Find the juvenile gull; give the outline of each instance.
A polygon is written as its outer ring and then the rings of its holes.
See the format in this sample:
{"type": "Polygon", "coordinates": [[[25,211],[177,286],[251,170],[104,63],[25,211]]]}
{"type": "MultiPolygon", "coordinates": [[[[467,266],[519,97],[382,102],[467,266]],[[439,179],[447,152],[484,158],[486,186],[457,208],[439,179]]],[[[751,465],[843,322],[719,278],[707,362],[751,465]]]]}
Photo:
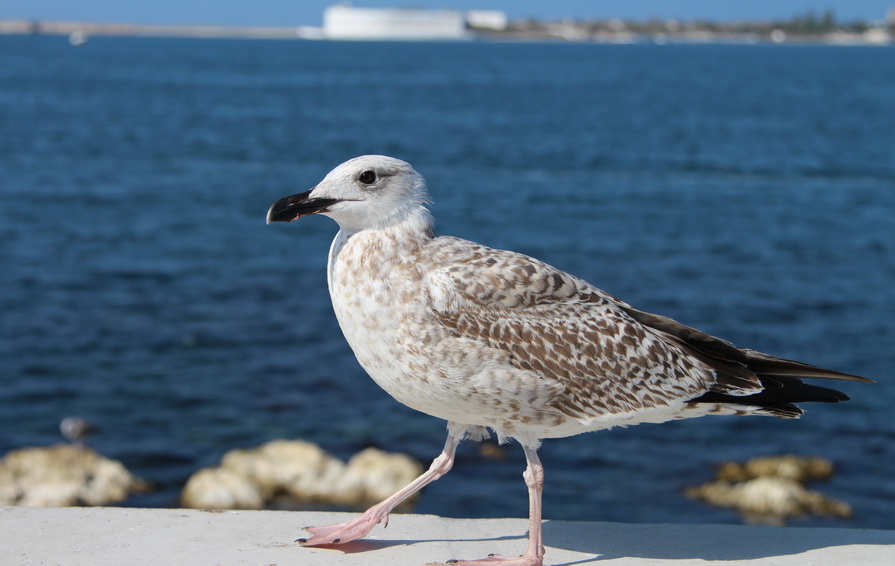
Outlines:
{"type": "Polygon", "coordinates": [[[289,222],[306,215],[322,214],[335,220],[340,227],[328,254],[328,287],[340,327],[361,365],[382,388],[403,404],[449,422],[445,448],[423,475],[355,520],[307,529],[312,536],[298,541],[305,546],[341,544],[363,537],[401,502],[451,469],[457,445],[465,438],[484,440],[492,429],[502,442],[512,437],[522,445],[528,464],[523,475],[531,498],[528,551],[521,557],[490,556],[480,560],[451,561],[463,565],[501,564],[523,566],[542,566],[541,505],[544,472],[536,451],[542,439],[568,436],[617,426],[709,415],[765,415],[794,419],[803,413],[794,403],[806,401],[836,402],[848,399],[842,392],[803,383],[801,377],[870,381],[862,378],[740,348],[662,316],[645,313],[577,278],[528,256],[446,236],[435,237],[424,179],[407,162],[384,156],[361,156],[339,165],[311,190],[278,200],[268,211],[267,220],[289,222]]]}

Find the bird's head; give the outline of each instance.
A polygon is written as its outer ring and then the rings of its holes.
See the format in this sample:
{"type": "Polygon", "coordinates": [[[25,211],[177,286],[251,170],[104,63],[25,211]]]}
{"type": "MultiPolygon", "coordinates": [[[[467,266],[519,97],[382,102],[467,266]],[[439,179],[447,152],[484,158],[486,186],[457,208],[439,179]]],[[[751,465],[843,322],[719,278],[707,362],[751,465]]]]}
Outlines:
{"type": "Polygon", "coordinates": [[[428,215],[425,205],[428,200],[424,178],[406,162],[386,156],[368,155],[354,158],[336,167],[315,187],[305,192],[282,198],[273,204],[267,214],[267,223],[279,221],[290,222],[306,215],[322,214],[335,220],[342,230],[353,232],[371,228],[383,228],[401,221],[410,215],[422,213],[428,215]]]}

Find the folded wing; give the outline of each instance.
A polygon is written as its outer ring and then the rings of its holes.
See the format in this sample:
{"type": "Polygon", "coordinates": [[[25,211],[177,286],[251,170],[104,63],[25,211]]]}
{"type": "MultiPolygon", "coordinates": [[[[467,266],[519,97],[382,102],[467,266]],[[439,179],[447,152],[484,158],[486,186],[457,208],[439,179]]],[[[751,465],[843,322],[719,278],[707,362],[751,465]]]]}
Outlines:
{"type": "Polygon", "coordinates": [[[870,381],[860,377],[828,370],[743,349],[665,317],[642,312],[582,280],[525,255],[490,248],[455,238],[437,238],[429,249],[443,267],[427,275],[432,308],[438,320],[455,334],[509,353],[511,364],[564,386],[555,408],[570,416],[582,419],[672,405],[708,403],[743,406],[744,411],[793,418],[803,413],[794,403],[805,401],[837,402],[848,398],[842,392],[803,383],[801,377],[870,381]]]}

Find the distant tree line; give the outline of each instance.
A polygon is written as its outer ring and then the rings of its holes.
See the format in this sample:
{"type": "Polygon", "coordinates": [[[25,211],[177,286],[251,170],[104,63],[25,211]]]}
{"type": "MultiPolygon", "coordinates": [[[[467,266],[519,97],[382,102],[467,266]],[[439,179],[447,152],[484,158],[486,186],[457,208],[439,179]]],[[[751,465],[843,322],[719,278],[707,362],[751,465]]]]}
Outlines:
{"type": "Polygon", "coordinates": [[[788,32],[800,35],[814,35],[828,33],[837,30],[844,30],[858,32],[866,31],[870,26],[865,21],[856,21],[845,23],[838,22],[833,10],[828,9],[819,14],[813,10],[810,10],[803,15],[796,17],[789,21],[780,22],[776,22],[775,26],[788,32]]]}
{"type": "MultiPolygon", "coordinates": [[[[811,10],[787,20],[765,21],[741,21],[723,22],[698,19],[689,21],[665,20],[654,18],[639,21],[590,19],[559,22],[550,22],[533,19],[511,21],[506,32],[542,33],[548,35],[551,29],[559,25],[569,28],[573,27],[585,33],[594,33],[602,31],[618,32],[623,31],[644,34],[701,32],[747,34],[754,33],[764,35],[778,29],[793,37],[806,36],[819,36],[838,31],[861,33],[871,28],[873,24],[863,21],[839,22],[833,10],[827,9],[820,12],[811,10]]],[[[895,22],[889,21],[889,27],[895,27],[895,22]]]]}

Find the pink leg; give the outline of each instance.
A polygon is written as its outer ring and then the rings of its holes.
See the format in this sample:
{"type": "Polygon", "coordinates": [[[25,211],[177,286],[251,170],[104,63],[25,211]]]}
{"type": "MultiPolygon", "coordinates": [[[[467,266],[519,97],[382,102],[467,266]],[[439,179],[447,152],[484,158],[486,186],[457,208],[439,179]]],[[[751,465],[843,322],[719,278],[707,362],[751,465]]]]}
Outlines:
{"type": "Polygon", "coordinates": [[[530,521],[529,540],[527,552],[523,556],[517,557],[510,557],[498,555],[490,555],[486,558],[478,560],[451,560],[447,563],[459,566],[543,566],[543,559],[545,552],[542,542],[542,497],[544,481],[544,472],[543,467],[538,457],[536,447],[523,445],[527,461],[527,467],[523,475],[529,491],[530,511],[530,521]]]}
{"type": "Polygon", "coordinates": [[[368,509],[363,515],[351,521],[325,526],[304,528],[313,535],[309,538],[301,538],[296,541],[303,546],[315,546],[347,543],[366,536],[374,526],[385,520],[387,526],[389,513],[397,506],[425,486],[446,474],[452,467],[457,446],[467,433],[467,427],[456,427],[451,424],[443,451],[432,463],[429,469],[412,482],[390,497],[368,509]]]}

